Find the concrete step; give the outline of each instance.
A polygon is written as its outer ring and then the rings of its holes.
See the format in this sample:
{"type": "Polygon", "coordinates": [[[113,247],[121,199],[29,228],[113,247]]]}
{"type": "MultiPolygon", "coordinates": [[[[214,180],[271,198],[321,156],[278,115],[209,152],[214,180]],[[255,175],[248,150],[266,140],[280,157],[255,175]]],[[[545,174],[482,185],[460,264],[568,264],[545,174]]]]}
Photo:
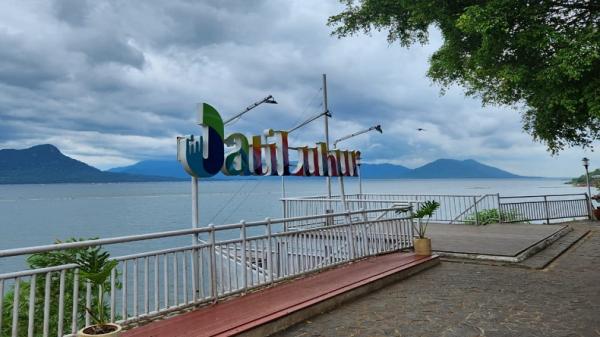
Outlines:
{"type": "Polygon", "coordinates": [[[521,262],[514,264],[516,266],[531,269],[543,269],[548,266],[548,265],[591,231],[589,229],[581,228],[573,228],[573,230],[568,233],[543,250],[521,262]]]}

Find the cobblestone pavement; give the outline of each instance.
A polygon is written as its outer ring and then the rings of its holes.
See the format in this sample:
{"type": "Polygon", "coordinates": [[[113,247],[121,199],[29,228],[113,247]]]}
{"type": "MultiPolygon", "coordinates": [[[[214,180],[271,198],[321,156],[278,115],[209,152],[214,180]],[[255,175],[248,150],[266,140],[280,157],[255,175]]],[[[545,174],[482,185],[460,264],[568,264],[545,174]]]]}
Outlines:
{"type": "Polygon", "coordinates": [[[584,238],[544,270],[532,270],[508,267],[447,262],[403,281],[397,283],[281,332],[277,336],[307,337],[312,336],[427,336],[435,337],[508,336],[582,336],[587,337],[600,336],[600,227],[596,226],[589,235],[584,238]]]}

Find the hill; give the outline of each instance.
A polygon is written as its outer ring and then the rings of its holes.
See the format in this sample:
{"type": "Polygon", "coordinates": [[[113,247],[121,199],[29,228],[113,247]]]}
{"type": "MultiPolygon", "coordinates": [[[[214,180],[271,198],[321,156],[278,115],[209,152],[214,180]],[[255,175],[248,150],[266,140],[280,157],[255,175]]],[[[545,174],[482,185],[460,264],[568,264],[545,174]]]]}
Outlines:
{"type": "Polygon", "coordinates": [[[471,159],[465,160],[439,159],[417,168],[404,175],[404,178],[421,179],[465,178],[519,178],[520,176],[511,173],[488,165],[483,164],[471,159]]]}
{"type": "MultiPolygon", "coordinates": [[[[600,179],[595,177],[600,177],[600,168],[588,172],[590,177],[590,182],[593,186],[594,182],[596,184],[600,184],[600,179]]],[[[569,183],[574,185],[577,186],[585,186],[586,184],[586,175],[582,175],[580,176],[572,179],[569,183]]]]}
{"type": "MultiPolygon", "coordinates": [[[[440,159],[415,169],[410,169],[400,165],[390,164],[362,164],[361,169],[362,178],[368,179],[439,179],[446,178],[450,179],[457,178],[519,178],[520,176],[511,173],[497,168],[480,163],[474,160],[464,160],[440,159]]],[[[142,161],[131,166],[114,168],[108,171],[143,175],[167,176],[170,177],[185,178],[189,177],[177,161],[173,160],[154,160],[142,161]]],[[[258,179],[254,176],[246,177],[232,176],[225,176],[220,173],[213,178],[219,180],[244,179],[258,179]]]]}
{"type": "Polygon", "coordinates": [[[400,165],[390,164],[365,164],[367,163],[361,165],[361,174],[364,179],[395,179],[404,177],[407,174],[413,170],[406,167],[400,165]]]}
{"type": "MultiPolygon", "coordinates": [[[[107,171],[111,172],[144,175],[150,175],[183,178],[189,178],[189,176],[183,169],[180,163],[175,160],[145,160],[129,166],[112,168],[107,171]]],[[[403,166],[390,164],[363,164],[361,168],[362,172],[363,178],[390,179],[399,178],[411,170],[403,166]]],[[[236,176],[234,177],[226,176],[220,173],[213,178],[216,179],[257,179],[253,176],[247,177],[242,177],[236,176]]]]}
{"type": "Polygon", "coordinates": [[[79,183],[137,182],[150,181],[173,181],[173,177],[159,177],[148,175],[136,175],[120,173],[105,172],[62,154],[54,145],[44,144],[21,150],[9,149],[0,150],[0,184],[79,183]]]}
{"type": "Polygon", "coordinates": [[[129,166],[119,167],[109,169],[108,172],[133,174],[140,175],[149,175],[189,179],[190,176],[185,171],[182,166],[177,160],[173,159],[174,160],[145,160],[129,166]]]}

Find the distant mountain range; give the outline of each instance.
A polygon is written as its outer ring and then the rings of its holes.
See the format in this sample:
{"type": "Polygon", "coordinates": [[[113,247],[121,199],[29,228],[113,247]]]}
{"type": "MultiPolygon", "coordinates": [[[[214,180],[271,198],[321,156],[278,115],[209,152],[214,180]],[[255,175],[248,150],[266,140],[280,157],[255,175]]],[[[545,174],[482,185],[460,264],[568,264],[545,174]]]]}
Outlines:
{"type": "Polygon", "coordinates": [[[38,184],[61,183],[101,183],[124,182],[161,181],[170,181],[176,179],[171,177],[160,177],[149,175],[138,175],[123,173],[104,172],[87,164],[64,155],[54,145],[44,144],[21,150],[5,149],[0,151],[0,184],[38,184]]]}
{"type": "MultiPolygon", "coordinates": [[[[471,160],[439,159],[435,161],[414,169],[410,169],[401,165],[387,164],[363,164],[361,167],[361,174],[364,179],[440,179],[447,178],[451,179],[456,178],[520,178],[522,177],[506,171],[471,160]]],[[[187,178],[189,177],[176,160],[149,160],[147,161],[142,161],[130,166],[114,168],[109,170],[110,172],[173,177],[180,178],[187,178]]],[[[255,179],[258,177],[230,177],[219,174],[214,178],[219,179],[255,179]]]]}
{"type": "MultiPolygon", "coordinates": [[[[5,149],[0,151],[0,184],[70,183],[144,182],[161,181],[175,181],[189,179],[188,175],[176,160],[150,160],[142,161],[130,166],[113,168],[107,171],[103,171],[64,155],[54,145],[44,144],[21,150],[5,149]]],[[[440,159],[414,169],[392,164],[362,164],[361,169],[362,177],[368,179],[426,179],[487,178],[518,178],[522,177],[506,171],[471,160],[440,159]]],[[[248,177],[226,176],[219,174],[212,179],[218,180],[249,179],[259,179],[253,176],[248,177]]]]}

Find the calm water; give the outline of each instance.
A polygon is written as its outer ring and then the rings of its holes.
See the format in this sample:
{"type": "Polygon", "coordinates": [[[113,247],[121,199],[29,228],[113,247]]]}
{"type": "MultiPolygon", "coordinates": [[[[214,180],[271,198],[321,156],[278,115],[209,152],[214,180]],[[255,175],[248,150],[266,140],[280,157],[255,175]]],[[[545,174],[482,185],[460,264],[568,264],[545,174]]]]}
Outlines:
{"type": "MultiPolygon", "coordinates": [[[[0,249],[52,243],[57,239],[117,236],[187,228],[191,227],[191,207],[190,184],[185,182],[159,183],[79,184],[35,185],[0,185],[0,249]]],[[[200,207],[202,224],[212,223],[217,224],[232,223],[244,219],[248,221],[281,216],[281,186],[278,178],[246,181],[220,181],[200,182],[200,207]]],[[[564,184],[564,180],[552,179],[517,179],[511,180],[470,179],[466,180],[367,180],[363,182],[365,193],[432,194],[475,194],[498,193],[505,195],[567,193],[584,193],[585,189],[564,184]]],[[[326,190],[324,179],[320,178],[287,179],[286,188],[289,196],[324,194],[326,190]]],[[[358,192],[357,179],[348,179],[346,186],[348,194],[358,192]]],[[[338,191],[335,183],[333,191],[338,191]]]]}

